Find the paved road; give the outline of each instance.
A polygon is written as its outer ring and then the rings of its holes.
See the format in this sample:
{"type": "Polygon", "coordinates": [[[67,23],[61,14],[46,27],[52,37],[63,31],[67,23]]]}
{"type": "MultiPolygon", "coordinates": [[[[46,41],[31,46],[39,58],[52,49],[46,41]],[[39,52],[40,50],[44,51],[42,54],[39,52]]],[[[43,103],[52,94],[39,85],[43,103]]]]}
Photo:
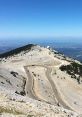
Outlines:
{"type": "Polygon", "coordinates": [[[25,91],[27,96],[29,93],[29,97],[34,99],[40,101],[46,102],[50,104],[50,103],[42,99],[41,99],[38,97],[37,96],[34,91],[34,80],[28,69],[28,67],[31,67],[33,65],[27,65],[29,66],[24,66],[24,68],[28,78],[26,82],[25,91]]]}
{"type": "MultiPolygon", "coordinates": [[[[34,66],[39,66],[44,67],[47,69],[46,72],[46,76],[48,79],[51,85],[55,96],[57,100],[57,103],[61,105],[65,108],[71,110],[73,109],[67,105],[62,99],[59,93],[58,92],[54,82],[53,81],[50,74],[51,74],[52,68],[48,66],[44,65],[36,65],[34,66]]],[[[38,100],[44,101],[46,100],[42,100],[38,97],[36,96],[38,95],[35,95],[34,91],[33,87],[34,89],[34,83],[33,78],[30,73],[28,69],[28,67],[30,67],[34,65],[26,65],[28,66],[24,66],[24,68],[28,77],[28,79],[26,83],[26,94],[28,90],[28,92],[31,98],[38,100]]],[[[58,67],[58,66],[57,65],[57,67],[58,67]]],[[[47,101],[47,103],[48,103],[48,102],[47,101]]]]}
{"type": "Polygon", "coordinates": [[[73,110],[68,106],[67,105],[62,99],[60,95],[57,90],[56,86],[51,77],[50,74],[52,70],[51,68],[47,67],[46,75],[51,85],[56,98],[58,102],[58,104],[60,104],[65,108],[71,110],[73,110]]]}
{"type": "Polygon", "coordinates": [[[27,75],[28,79],[26,82],[26,84],[25,91],[27,95],[28,93],[30,97],[34,99],[36,99],[36,97],[33,91],[33,86],[34,82],[33,84],[33,79],[29,71],[27,66],[24,66],[25,71],[27,75]]]}

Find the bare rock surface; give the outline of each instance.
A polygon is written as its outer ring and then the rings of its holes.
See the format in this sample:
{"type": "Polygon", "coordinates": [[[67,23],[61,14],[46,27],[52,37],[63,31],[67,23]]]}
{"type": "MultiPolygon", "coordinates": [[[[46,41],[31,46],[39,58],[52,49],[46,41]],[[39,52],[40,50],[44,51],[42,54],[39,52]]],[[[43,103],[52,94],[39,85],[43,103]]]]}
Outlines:
{"type": "Polygon", "coordinates": [[[31,47],[30,50],[26,49],[26,48],[20,52],[13,55],[2,58],[1,57],[0,66],[0,117],[82,117],[82,84],[78,84],[77,80],[70,77],[72,76],[63,71],[60,70],[60,66],[64,65],[68,65],[72,62],[76,62],[76,63],[80,64],[79,62],[67,57],[67,59],[65,56],[58,53],[54,50],[42,47],[41,47],[37,45],[31,47]]]}

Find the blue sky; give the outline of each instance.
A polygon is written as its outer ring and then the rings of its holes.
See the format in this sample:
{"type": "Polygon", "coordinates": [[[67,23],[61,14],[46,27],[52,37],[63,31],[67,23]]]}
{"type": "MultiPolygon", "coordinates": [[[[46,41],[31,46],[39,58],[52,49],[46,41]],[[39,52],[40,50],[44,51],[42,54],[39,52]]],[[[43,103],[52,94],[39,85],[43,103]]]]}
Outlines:
{"type": "Polygon", "coordinates": [[[64,36],[71,37],[82,37],[82,0],[0,0],[0,38],[7,38],[12,37],[10,38],[30,37],[35,37],[33,38],[40,37],[66,37],[64,36]]]}

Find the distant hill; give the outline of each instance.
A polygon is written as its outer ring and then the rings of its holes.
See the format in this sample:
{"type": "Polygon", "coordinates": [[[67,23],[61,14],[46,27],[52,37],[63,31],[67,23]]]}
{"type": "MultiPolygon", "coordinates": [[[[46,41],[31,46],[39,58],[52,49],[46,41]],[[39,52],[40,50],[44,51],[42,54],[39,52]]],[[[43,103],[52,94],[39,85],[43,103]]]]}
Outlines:
{"type": "Polygon", "coordinates": [[[30,44],[23,46],[12,50],[4,53],[0,54],[0,58],[11,56],[19,53],[22,51],[30,50],[32,46],[33,48],[34,45],[33,44],[30,44]]]}

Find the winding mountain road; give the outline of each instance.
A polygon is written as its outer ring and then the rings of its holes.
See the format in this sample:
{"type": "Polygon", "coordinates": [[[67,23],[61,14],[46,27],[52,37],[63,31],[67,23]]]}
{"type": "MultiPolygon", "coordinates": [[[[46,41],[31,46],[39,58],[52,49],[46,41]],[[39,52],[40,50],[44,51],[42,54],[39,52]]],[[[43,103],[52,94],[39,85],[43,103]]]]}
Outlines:
{"type": "Polygon", "coordinates": [[[28,78],[26,82],[25,91],[25,92],[27,96],[29,93],[29,97],[39,101],[41,101],[49,103],[50,102],[45,101],[47,100],[39,99],[41,98],[37,96],[34,90],[34,80],[28,69],[28,67],[31,67],[33,65],[27,65],[29,66],[24,66],[24,68],[28,78]]]}
{"type": "MultiPolygon", "coordinates": [[[[28,69],[28,67],[37,66],[43,67],[47,69],[46,72],[46,76],[51,85],[53,91],[55,96],[54,99],[56,96],[56,103],[61,105],[65,108],[70,110],[74,110],[66,104],[60,95],[55,85],[55,84],[52,79],[50,73],[51,75],[52,69],[52,67],[44,65],[26,65],[28,66],[24,66],[25,71],[27,75],[28,79],[26,82],[26,86],[25,91],[27,95],[29,92],[29,96],[34,99],[37,100],[45,101],[46,103],[46,101],[41,99],[35,94],[34,89],[34,80],[28,69]]],[[[57,68],[58,66],[58,65],[56,66],[57,68]]],[[[49,103],[48,101],[47,103],[49,103]]],[[[59,65],[59,66],[60,66],[61,65],[59,65]]],[[[53,103],[53,105],[54,105],[54,104],[53,103]]]]}

